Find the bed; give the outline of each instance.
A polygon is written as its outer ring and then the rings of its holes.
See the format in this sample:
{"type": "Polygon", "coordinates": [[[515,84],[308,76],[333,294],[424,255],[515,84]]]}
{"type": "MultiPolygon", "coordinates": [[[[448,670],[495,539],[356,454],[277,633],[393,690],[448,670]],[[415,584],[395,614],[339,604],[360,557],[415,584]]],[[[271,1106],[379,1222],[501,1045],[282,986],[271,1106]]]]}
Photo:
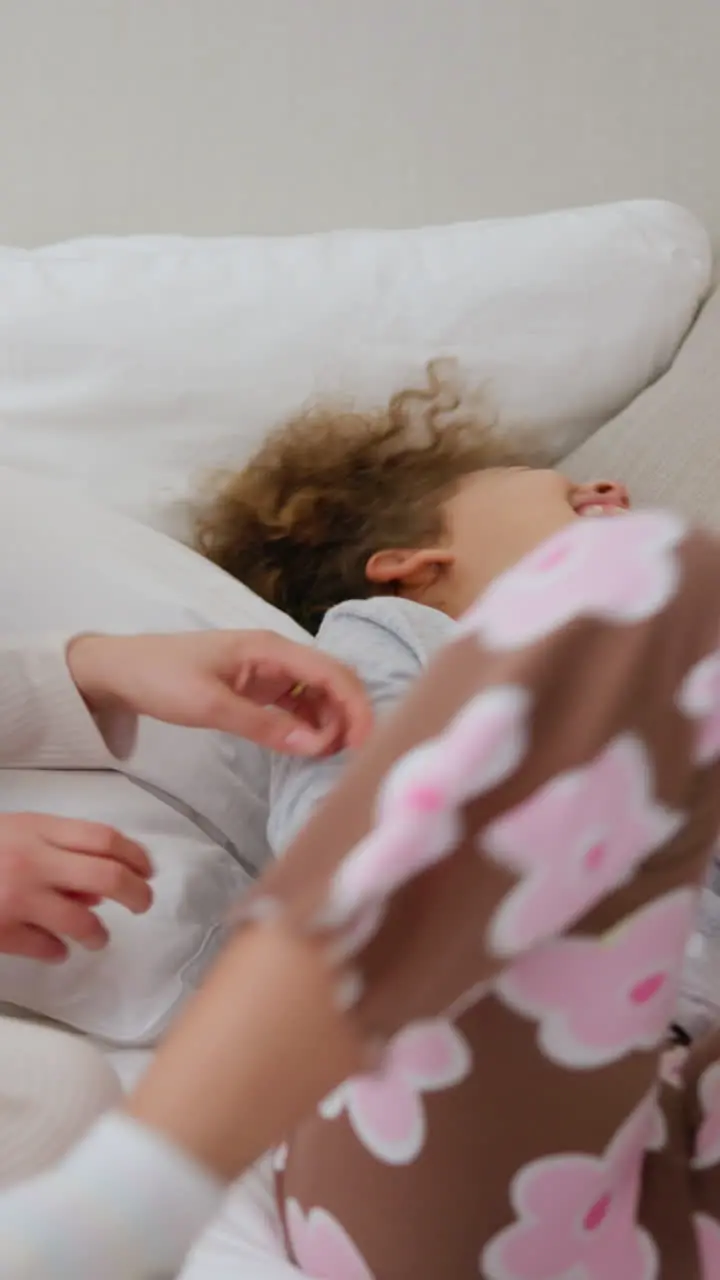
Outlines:
{"type": "MultiPolygon", "coordinates": [[[[709,236],[693,216],[675,205],[650,201],[409,232],[350,233],[275,241],[194,241],[171,237],[73,242],[33,252],[0,248],[0,486],[0,537],[15,538],[19,550],[2,572],[10,626],[16,631],[268,626],[307,641],[296,626],[189,550],[194,498],[208,468],[242,464],[273,423],[310,399],[344,397],[365,405],[379,404],[400,385],[422,385],[431,360],[449,397],[583,480],[605,471],[624,479],[641,502],[668,503],[719,526],[720,299],[713,289],[709,236]],[[56,556],[58,588],[38,600],[32,591],[33,567],[56,556]]],[[[68,806],[83,816],[115,821],[150,846],[160,872],[156,906],[144,922],[110,919],[113,944],[103,959],[78,956],[48,976],[30,963],[0,957],[0,992],[18,1011],[63,1021],[102,1045],[127,1086],[138,1076],[173,1013],[198,983],[221,942],[224,908],[262,864],[263,754],[211,735],[187,740],[189,781],[157,775],[150,791],[129,778],[16,774],[3,791],[3,808],[68,806]],[[231,793],[243,801],[231,820],[205,809],[204,796],[231,793]]],[[[267,1159],[231,1189],[222,1213],[197,1244],[182,1273],[183,1280],[286,1280],[299,1273],[284,1258],[267,1159]]],[[[170,728],[143,727],[147,755],[162,759],[170,728]]]]}

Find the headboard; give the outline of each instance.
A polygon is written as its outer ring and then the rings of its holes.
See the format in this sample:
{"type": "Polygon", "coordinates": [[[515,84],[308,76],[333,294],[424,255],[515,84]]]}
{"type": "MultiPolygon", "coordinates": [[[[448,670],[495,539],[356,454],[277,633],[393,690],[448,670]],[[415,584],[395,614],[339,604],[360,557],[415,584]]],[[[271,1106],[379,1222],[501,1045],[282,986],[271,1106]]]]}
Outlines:
{"type": "Polygon", "coordinates": [[[666,196],[691,207],[715,232],[720,226],[720,113],[717,104],[720,4],[702,0],[294,0],[3,0],[0,81],[3,127],[0,133],[0,242],[29,245],[94,232],[278,233],[346,226],[415,225],[640,196],[666,196]]]}

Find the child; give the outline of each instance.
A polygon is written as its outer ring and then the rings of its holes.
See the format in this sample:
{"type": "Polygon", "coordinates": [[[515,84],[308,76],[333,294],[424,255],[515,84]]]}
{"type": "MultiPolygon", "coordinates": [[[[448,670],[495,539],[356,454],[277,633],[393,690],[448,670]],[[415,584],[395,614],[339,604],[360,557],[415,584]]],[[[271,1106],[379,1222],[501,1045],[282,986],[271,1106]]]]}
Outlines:
{"type": "MultiPolygon", "coordinates": [[[[395,395],[386,411],[367,414],[321,410],[306,414],[283,426],[243,471],[225,481],[200,522],[198,542],[204,554],[317,636],[317,646],[357,670],[379,715],[397,703],[437,650],[457,634],[457,621],[493,579],[544,539],[578,518],[621,515],[630,505],[624,485],[606,481],[576,485],[554,471],[515,464],[509,449],[475,419],[447,421],[448,403],[431,364],[429,391],[408,390],[395,395]]],[[[285,848],[344,770],[347,762],[343,755],[305,764],[275,756],[272,775],[269,838],[276,853],[285,848]]]]}
{"type": "MultiPolygon", "coordinates": [[[[175,1265],[191,1201],[209,1213],[216,1184],[233,1177],[282,1134],[293,1136],[277,1168],[289,1253],[316,1280],[560,1280],[696,1280],[720,1277],[720,1091],[715,1042],[699,1046],[660,1092],[659,1063],[696,893],[720,817],[720,544],[665,514],[626,515],[627,497],[619,486],[574,487],[551,473],[481,466],[492,451],[428,430],[438,468],[426,468],[396,420],[366,425],[365,453],[328,429],[312,465],[281,441],[225,493],[201,536],[208,552],[231,568],[318,629],[322,643],[352,654],[389,697],[443,642],[416,683],[240,909],[243,923],[200,995],[179,1021],[123,1116],[100,1128],[53,1179],[15,1194],[12,1225],[54,1218],[56,1238],[16,1276],[89,1275],[146,1277],[175,1265]],[[73,1204],[85,1213],[62,1233],[58,1224],[73,1204]],[[311,571],[298,577],[304,547],[315,548],[311,571]],[[338,474],[363,505],[338,498],[338,474]],[[352,464],[334,470],[333,438],[352,464]],[[95,1186],[100,1168],[113,1186],[95,1186]]],[[[276,772],[276,846],[319,797],[319,767],[276,772]]]]}

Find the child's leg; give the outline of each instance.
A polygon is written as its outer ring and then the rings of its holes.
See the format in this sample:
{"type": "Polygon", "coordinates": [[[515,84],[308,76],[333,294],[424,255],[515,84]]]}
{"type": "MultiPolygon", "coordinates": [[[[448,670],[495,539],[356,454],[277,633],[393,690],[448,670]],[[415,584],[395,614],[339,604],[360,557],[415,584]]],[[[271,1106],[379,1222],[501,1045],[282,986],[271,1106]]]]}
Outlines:
{"type": "MultiPolygon", "coordinates": [[[[665,1065],[663,1099],[669,1139],[666,1150],[649,1156],[642,1216],[654,1232],[664,1259],[678,1250],[678,1232],[670,1230],[678,1201],[687,1206],[690,1233],[694,1236],[700,1255],[702,1280],[717,1280],[720,1275],[720,1029],[715,1029],[699,1039],[688,1049],[675,1054],[665,1065]],[[689,1165],[681,1165],[684,1153],[689,1153],[689,1165]],[[678,1171],[682,1166],[684,1175],[682,1186],[678,1171]]],[[[683,1224],[681,1230],[688,1233],[688,1224],[683,1224]]],[[[677,1274],[682,1274],[678,1257],[677,1274]]]]}
{"type": "Polygon", "coordinates": [[[117,1077],[100,1053],[79,1037],[12,1018],[0,1018],[0,1188],[5,1188],[36,1174],[53,1164],[75,1143],[101,1114],[120,1101],[121,1091],[117,1077]]]}
{"type": "MultiPolygon", "coordinates": [[[[720,815],[717,648],[720,631],[720,547],[710,538],[687,539],[670,518],[627,517],[622,564],[609,560],[601,522],[581,522],[493,586],[467,624],[465,638],[439,657],[397,716],[378,733],[336,792],[247,904],[247,923],[174,1031],[130,1106],[137,1120],[105,1125],[55,1178],[0,1205],[0,1229],[60,1220],[69,1195],[94,1206],[69,1236],[37,1239],[35,1271],[29,1261],[18,1277],[86,1274],[113,1280],[168,1269],[212,1202],[212,1182],[192,1160],[227,1179],[300,1120],[335,1083],[360,1071],[381,1043],[392,1042],[383,1067],[399,1069],[401,1110],[380,1105],[372,1088],[337,1095],[325,1110],[329,1129],[351,1118],[362,1131],[369,1195],[358,1196],[353,1165],[335,1164],[332,1185],[322,1163],[299,1166],[291,1235],[316,1275],[399,1276],[421,1241],[462,1241],[460,1270],[449,1252],[425,1256],[439,1274],[483,1276],[544,1280],[588,1266],[572,1250],[575,1227],[598,1263],[609,1240],[615,1251],[604,1273],[627,1280],[650,1280],[654,1244],[633,1222],[644,1147],[659,1141],[650,1089],[692,908],[692,892],[720,815]],[[440,1190],[444,1189],[453,1216],[425,1217],[409,1189],[440,1190]],[[408,1211],[398,1220],[377,1195],[392,1174],[408,1211]],[[469,1022],[475,1008],[494,1010],[493,1035],[476,1041],[469,1022]],[[477,1109],[453,1105],[467,1087],[482,1101],[477,1109]],[[474,1004],[476,983],[492,985],[492,998],[474,1004]],[[472,1161],[449,1169],[464,1141],[472,1161]],[[484,1126],[495,1124],[498,1142],[483,1141],[484,1126]],[[518,1100],[530,1123],[513,1123],[518,1100]],[[108,1171],[105,1187],[95,1187],[100,1167],[108,1171]],[[487,1089],[477,1091],[479,1069],[485,1070],[487,1089]]],[[[681,1280],[695,1280],[692,1256],[681,1280]]]]}

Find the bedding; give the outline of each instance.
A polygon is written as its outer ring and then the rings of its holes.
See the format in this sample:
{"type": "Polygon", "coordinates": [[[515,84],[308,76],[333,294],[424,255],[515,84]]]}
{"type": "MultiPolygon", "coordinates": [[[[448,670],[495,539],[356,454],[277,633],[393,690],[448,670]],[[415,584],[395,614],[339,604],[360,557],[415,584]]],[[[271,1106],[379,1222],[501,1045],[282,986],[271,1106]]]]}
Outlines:
{"type": "Polygon", "coordinates": [[[623,479],[637,505],[667,505],[716,529],[720,529],[720,289],[711,295],[669,370],[625,409],[562,462],[563,469],[578,482],[599,475],[623,479]]]}
{"type": "Polygon", "coordinates": [[[34,250],[0,249],[0,463],[65,479],[100,501],[185,540],[189,537],[192,493],[208,468],[242,464],[272,426],[310,400],[350,398],[360,407],[375,407],[404,385],[425,385],[425,362],[442,357],[444,382],[505,432],[523,430],[552,462],[585,439],[668,366],[710,282],[711,252],[707,232],[688,211],[661,201],[638,201],[530,216],[407,231],[353,231],[301,237],[198,240],[170,237],[86,240],[34,250]]]}
{"type": "MultiPolygon", "coordinates": [[[[136,751],[125,773],[75,770],[5,770],[0,803],[5,811],[43,811],[112,823],[148,847],[155,867],[155,902],[147,915],[135,917],[111,902],[99,909],[111,932],[111,944],[100,954],[76,948],[61,967],[0,955],[0,988],[3,1000],[115,1043],[129,1045],[153,1043],[188,991],[197,984],[223,939],[225,913],[269,854],[266,840],[268,764],[265,754],[251,744],[225,735],[141,721],[136,751]]],[[[188,549],[116,513],[98,507],[50,480],[0,468],[0,543],[13,552],[2,557],[3,629],[7,635],[119,631],[265,627],[302,640],[306,636],[294,623],[188,549]]]]}
{"type": "Polygon", "coordinates": [[[297,1280],[303,1273],[286,1258],[281,1225],[275,1202],[271,1159],[264,1159],[231,1189],[221,1213],[200,1239],[181,1272],[180,1280],[297,1280]]]}
{"type": "MultiPolygon", "coordinates": [[[[505,430],[531,429],[553,460],[571,450],[568,469],[579,478],[614,469],[647,501],[675,501],[694,514],[712,517],[717,446],[713,398],[718,302],[712,298],[669,372],[607,426],[600,426],[667,368],[710,283],[709,237],[690,213],[662,202],[634,203],[413,232],[359,232],[275,240],[195,241],[172,237],[78,242],[30,252],[0,248],[0,532],[18,550],[4,558],[6,617],[13,631],[261,626],[304,638],[289,620],[155,529],[188,539],[193,489],[208,466],[242,463],[274,422],[309,398],[345,395],[372,406],[405,382],[421,383],[426,360],[441,354],[446,374],[505,430]]],[[[0,987],[20,1007],[64,1020],[106,1042],[126,1085],[143,1069],[146,1051],[208,963],[223,934],[216,925],[249,874],[233,853],[242,845],[253,870],[267,855],[264,834],[265,765],[253,748],[223,738],[145,724],[142,729],[146,777],[16,776],[3,798],[5,807],[71,806],[81,816],[118,820],[134,838],[147,840],[162,866],[156,917],[112,921],[115,936],[104,969],[82,954],[46,977],[0,961],[0,987]],[[162,764],[181,755],[184,770],[169,777],[162,764]]],[[[285,1259],[267,1160],[231,1189],[223,1212],[197,1244],[181,1280],[291,1280],[301,1274],[285,1259]]]]}

